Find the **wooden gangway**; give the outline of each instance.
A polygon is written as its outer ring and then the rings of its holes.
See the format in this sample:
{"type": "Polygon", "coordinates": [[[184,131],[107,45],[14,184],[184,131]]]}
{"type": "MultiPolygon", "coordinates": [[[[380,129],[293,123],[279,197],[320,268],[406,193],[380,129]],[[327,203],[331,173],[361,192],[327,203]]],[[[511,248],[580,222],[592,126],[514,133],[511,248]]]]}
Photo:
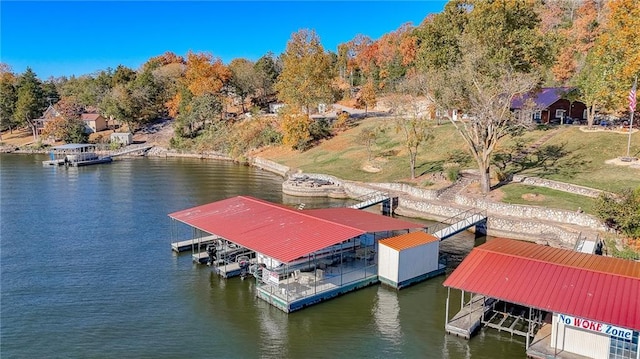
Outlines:
{"type": "Polygon", "coordinates": [[[435,226],[430,233],[441,240],[446,239],[471,227],[475,226],[484,222],[486,222],[487,218],[486,213],[472,209],[470,210],[464,211],[444,221],[442,225],[435,226]]]}
{"type": "MultiPolygon", "coordinates": [[[[213,243],[221,237],[210,235],[212,236],[207,236],[183,241],[175,242],[171,243],[172,250],[178,253],[186,251],[190,251],[196,247],[204,245],[205,246],[209,244],[213,243]]],[[[206,251],[205,254],[206,256],[206,251]]]]}
{"type": "Polygon", "coordinates": [[[111,157],[121,156],[124,155],[136,152],[141,152],[143,153],[147,151],[153,147],[152,145],[148,145],[142,144],[143,145],[128,146],[123,149],[112,154],[111,153],[111,157]]]}

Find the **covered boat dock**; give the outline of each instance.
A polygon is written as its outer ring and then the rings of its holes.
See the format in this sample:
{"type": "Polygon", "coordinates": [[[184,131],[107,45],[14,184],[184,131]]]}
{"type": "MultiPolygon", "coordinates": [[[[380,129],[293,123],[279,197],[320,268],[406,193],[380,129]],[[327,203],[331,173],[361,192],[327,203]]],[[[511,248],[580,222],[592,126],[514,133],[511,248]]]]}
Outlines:
{"type": "Polygon", "coordinates": [[[527,356],[534,358],[640,358],[638,347],[638,333],[640,329],[640,263],[632,261],[583,253],[531,243],[499,238],[490,241],[474,249],[445,281],[444,286],[448,287],[445,330],[449,333],[469,338],[479,327],[483,325],[526,337],[527,356]],[[462,291],[460,310],[453,318],[449,319],[449,296],[451,287],[462,291]]]}
{"type": "Polygon", "coordinates": [[[78,144],[71,143],[53,147],[50,153],[50,160],[42,161],[43,165],[56,166],[63,166],[61,165],[77,167],[95,164],[108,163],[112,161],[111,156],[106,156],[102,157],[96,154],[96,145],[92,144],[78,144]]]}
{"type": "MultiPolygon", "coordinates": [[[[257,284],[256,295],[285,312],[291,312],[365,286],[378,283],[378,240],[425,229],[422,225],[351,208],[332,208],[308,210],[298,210],[251,197],[239,196],[172,213],[168,216],[206,234],[221,237],[225,243],[240,247],[252,253],[241,258],[248,272],[256,277],[257,284]]],[[[234,265],[243,267],[237,260],[231,261],[217,257],[217,251],[212,265],[221,276],[225,267],[234,265]]]]}

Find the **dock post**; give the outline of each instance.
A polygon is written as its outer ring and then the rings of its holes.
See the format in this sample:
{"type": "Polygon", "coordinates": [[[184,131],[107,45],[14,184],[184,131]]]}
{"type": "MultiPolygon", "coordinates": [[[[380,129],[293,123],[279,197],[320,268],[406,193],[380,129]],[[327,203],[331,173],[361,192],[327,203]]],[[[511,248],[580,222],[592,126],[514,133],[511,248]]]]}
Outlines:
{"type": "Polygon", "coordinates": [[[475,224],[475,236],[476,238],[487,235],[487,220],[485,217],[485,219],[475,224]]]}
{"type": "Polygon", "coordinates": [[[527,330],[526,341],[525,350],[528,350],[529,348],[530,338],[529,338],[531,331],[531,313],[532,309],[533,308],[529,307],[529,313],[527,330]]]}
{"type": "Polygon", "coordinates": [[[447,287],[447,296],[445,312],[445,329],[448,322],[449,307],[450,291],[450,287],[447,287]]]}

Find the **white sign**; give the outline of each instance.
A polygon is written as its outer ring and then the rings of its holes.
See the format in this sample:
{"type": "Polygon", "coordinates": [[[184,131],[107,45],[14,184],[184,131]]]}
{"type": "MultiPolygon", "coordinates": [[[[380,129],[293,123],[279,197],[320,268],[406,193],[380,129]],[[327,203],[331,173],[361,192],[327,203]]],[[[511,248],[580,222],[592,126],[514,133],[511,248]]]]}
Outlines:
{"type": "Polygon", "coordinates": [[[272,282],[276,284],[279,284],[279,273],[275,271],[268,271],[267,269],[263,269],[262,273],[263,273],[262,277],[263,282],[267,283],[268,282],[272,282]]]}
{"type": "Polygon", "coordinates": [[[560,321],[567,325],[605,334],[622,339],[628,340],[632,339],[633,332],[634,331],[606,324],[591,320],[579,318],[567,315],[559,314],[558,317],[560,321]]]}

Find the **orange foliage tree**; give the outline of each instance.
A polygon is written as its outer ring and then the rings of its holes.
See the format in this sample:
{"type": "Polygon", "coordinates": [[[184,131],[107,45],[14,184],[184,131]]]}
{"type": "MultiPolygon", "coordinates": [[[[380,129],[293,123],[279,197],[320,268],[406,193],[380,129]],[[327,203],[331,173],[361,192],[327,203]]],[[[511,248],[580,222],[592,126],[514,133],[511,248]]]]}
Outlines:
{"type": "Polygon", "coordinates": [[[605,69],[604,73],[609,95],[605,102],[611,110],[624,111],[628,104],[627,95],[632,85],[634,77],[640,75],[640,37],[637,32],[640,27],[640,8],[636,0],[612,0],[606,3],[608,10],[609,17],[604,26],[602,33],[598,38],[593,49],[594,53],[592,60],[601,64],[600,68],[605,69]]]}

